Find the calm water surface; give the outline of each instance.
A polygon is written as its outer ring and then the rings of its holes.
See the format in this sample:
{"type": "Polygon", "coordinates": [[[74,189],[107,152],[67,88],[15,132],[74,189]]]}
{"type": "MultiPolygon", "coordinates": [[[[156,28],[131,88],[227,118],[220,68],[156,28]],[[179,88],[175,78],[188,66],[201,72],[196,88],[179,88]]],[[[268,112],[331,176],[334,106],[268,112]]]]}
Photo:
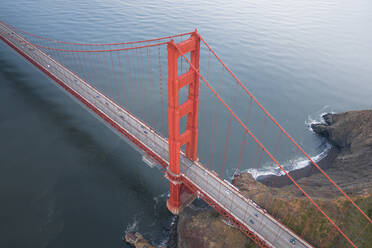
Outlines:
{"type": "MultiPolygon", "coordinates": [[[[2,0],[0,4],[0,19],[25,30],[56,39],[83,42],[113,42],[139,40],[198,29],[203,36],[244,83],[290,133],[313,155],[319,152],[320,140],[308,130],[305,124],[317,119],[322,112],[372,108],[372,2],[368,0],[349,0],[308,1],[302,0],[266,1],[141,1],[102,0],[78,1],[65,0],[47,1],[2,0]]],[[[168,185],[161,173],[144,165],[139,153],[58,89],[46,77],[1,42],[0,50],[0,247],[127,247],[120,239],[126,229],[138,230],[158,244],[168,237],[166,231],[172,219],[165,206],[168,185]]]]}

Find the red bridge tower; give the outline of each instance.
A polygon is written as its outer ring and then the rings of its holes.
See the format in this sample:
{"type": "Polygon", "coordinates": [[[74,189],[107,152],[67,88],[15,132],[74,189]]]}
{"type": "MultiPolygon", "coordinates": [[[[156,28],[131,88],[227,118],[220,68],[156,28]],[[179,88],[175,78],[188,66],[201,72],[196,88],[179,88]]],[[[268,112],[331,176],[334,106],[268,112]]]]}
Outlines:
{"type": "Polygon", "coordinates": [[[168,43],[168,107],[169,143],[169,167],[166,175],[170,182],[170,196],[167,202],[167,207],[172,213],[177,214],[180,212],[185,200],[181,196],[183,186],[180,173],[180,155],[181,147],[186,145],[186,157],[193,161],[197,159],[198,125],[198,106],[199,84],[199,78],[197,72],[199,69],[200,45],[200,37],[196,29],[189,39],[177,44],[172,40],[168,43]],[[178,58],[190,52],[190,69],[185,73],[178,76],[178,58]],[[187,101],[179,105],[179,89],[189,86],[187,101]],[[180,134],[180,120],[187,114],[187,121],[186,130],[180,134]]]}

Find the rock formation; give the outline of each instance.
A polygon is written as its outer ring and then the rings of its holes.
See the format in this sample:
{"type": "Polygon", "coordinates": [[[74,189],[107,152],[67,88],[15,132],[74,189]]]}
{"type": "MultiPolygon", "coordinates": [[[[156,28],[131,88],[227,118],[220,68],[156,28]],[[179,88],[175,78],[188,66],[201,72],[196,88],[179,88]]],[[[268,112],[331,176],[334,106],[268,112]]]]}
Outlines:
{"type": "MultiPolygon", "coordinates": [[[[353,111],[337,114],[328,114],[324,116],[325,124],[312,124],[313,131],[326,138],[333,146],[327,156],[318,164],[356,203],[371,219],[372,217],[372,111],[367,110],[363,111],[353,111]]],[[[348,247],[348,243],[335,229],[298,190],[285,176],[278,177],[270,176],[268,180],[255,181],[251,174],[243,173],[234,179],[233,183],[240,189],[242,193],[263,207],[267,208],[268,213],[279,219],[310,242],[316,247],[348,247]],[[271,187],[267,182],[274,180],[280,180],[279,187],[271,187]]],[[[290,173],[299,184],[304,186],[305,190],[314,198],[317,203],[356,243],[358,247],[372,247],[372,225],[368,225],[362,234],[361,232],[368,222],[325,178],[321,173],[311,173],[312,166],[301,169],[290,173]]],[[[181,213],[178,225],[178,244],[180,248],[198,247],[202,248],[217,247],[250,247],[251,243],[235,228],[225,224],[222,218],[212,210],[196,211],[188,208],[181,213]]]]}
{"type": "Polygon", "coordinates": [[[372,110],[365,110],[361,111],[352,111],[344,113],[334,114],[327,114],[323,116],[326,124],[313,124],[312,129],[317,133],[327,138],[329,142],[333,145],[336,150],[336,156],[329,167],[327,173],[346,193],[359,195],[369,193],[372,188],[372,110]]]}
{"type": "Polygon", "coordinates": [[[245,247],[243,248],[255,247],[254,243],[247,238],[242,232],[233,226],[229,225],[224,218],[219,215],[216,211],[210,208],[195,208],[193,204],[180,213],[178,224],[178,248],[220,248],[245,247]]]}
{"type": "Polygon", "coordinates": [[[150,244],[151,243],[146,240],[145,240],[141,234],[137,232],[126,232],[125,237],[125,241],[136,248],[156,248],[150,244]]]}

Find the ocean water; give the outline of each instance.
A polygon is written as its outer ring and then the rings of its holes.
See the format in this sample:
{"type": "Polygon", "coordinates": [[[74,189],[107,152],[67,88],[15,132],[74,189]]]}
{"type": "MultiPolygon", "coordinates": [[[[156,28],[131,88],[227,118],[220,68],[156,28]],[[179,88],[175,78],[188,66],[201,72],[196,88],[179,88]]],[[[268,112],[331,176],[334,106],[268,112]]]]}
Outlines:
{"type": "MultiPolygon", "coordinates": [[[[328,146],[308,129],[310,122],[321,121],[321,113],[372,108],[372,2],[367,0],[340,0],[228,1],[126,1],[115,0],[49,1],[1,0],[0,5],[0,19],[21,29],[55,39],[81,42],[98,43],[140,40],[191,31],[196,28],[237,76],[281,124],[311,155],[320,158],[328,146]]],[[[18,56],[2,42],[0,49],[0,247],[128,247],[122,241],[122,235],[127,230],[137,230],[160,245],[167,237],[167,231],[173,220],[165,205],[168,185],[161,172],[147,167],[142,161],[139,153],[51,83],[48,78],[18,56]]],[[[303,166],[300,157],[297,166],[303,166]]]]}

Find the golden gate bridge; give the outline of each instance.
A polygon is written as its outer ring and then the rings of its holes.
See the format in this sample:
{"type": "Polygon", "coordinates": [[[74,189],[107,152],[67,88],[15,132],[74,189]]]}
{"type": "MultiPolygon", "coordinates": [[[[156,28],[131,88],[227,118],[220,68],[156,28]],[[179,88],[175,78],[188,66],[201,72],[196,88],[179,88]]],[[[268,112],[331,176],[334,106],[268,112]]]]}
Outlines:
{"type": "MultiPolygon", "coordinates": [[[[197,196],[201,198],[240,229],[261,247],[304,247],[325,246],[331,237],[338,237],[345,246],[358,247],[358,239],[370,227],[371,219],[318,165],[293,139],[232,72],[197,31],[159,38],[132,42],[97,44],[66,42],[47,38],[33,34],[0,22],[0,38],[8,45],[47,75],[72,96],[106,122],[109,126],[136,146],[143,154],[143,160],[151,166],[159,164],[169,182],[170,192],[166,207],[176,215],[197,196]],[[330,231],[323,236],[322,240],[307,240],[306,230],[291,230],[296,213],[292,211],[281,213],[272,191],[266,190],[258,204],[231,184],[228,168],[235,170],[233,176],[250,169],[258,170],[269,166],[276,169],[288,178],[296,190],[286,196],[289,201],[301,196],[323,221],[322,226],[330,231]],[[341,223],[335,215],[324,208],[313,192],[307,189],[307,180],[295,180],[289,172],[299,157],[304,157],[312,168],[307,178],[316,173],[321,175],[334,191],[336,196],[345,198],[354,214],[362,217],[363,221],[357,228],[341,223]],[[281,162],[283,157],[290,157],[289,166],[281,162]]],[[[305,228],[310,225],[310,218],[302,223],[305,228]]],[[[249,186],[253,188],[258,182],[253,181],[249,186]]],[[[275,187],[276,181],[270,184],[275,187]]]]}

